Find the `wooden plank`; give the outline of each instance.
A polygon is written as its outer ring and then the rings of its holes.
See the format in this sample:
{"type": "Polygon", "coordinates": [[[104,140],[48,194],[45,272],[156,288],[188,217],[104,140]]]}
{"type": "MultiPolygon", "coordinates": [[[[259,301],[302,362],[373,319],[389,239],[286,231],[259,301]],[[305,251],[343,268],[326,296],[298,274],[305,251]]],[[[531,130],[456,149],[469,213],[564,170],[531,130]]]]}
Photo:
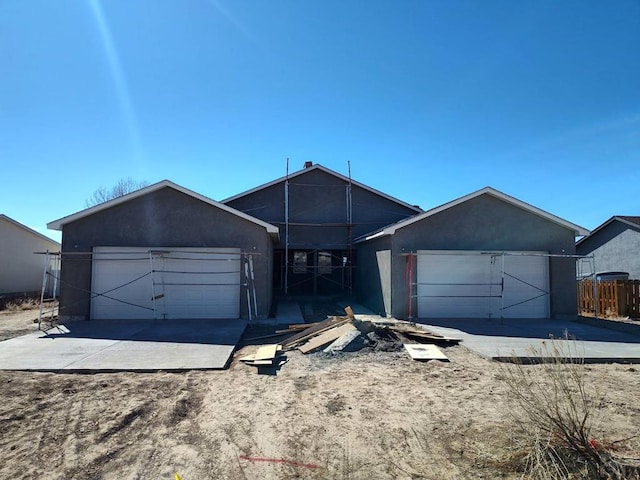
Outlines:
{"type": "Polygon", "coordinates": [[[412,359],[421,361],[428,360],[436,360],[449,361],[448,357],[440,350],[437,346],[429,344],[404,344],[405,349],[407,350],[412,359]]]}
{"type": "Polygon", "coordinates": [[[288,329],[303,330],[309,328],[316,325],[321,322],[311,322],[313,323],[293,324],[288,325],[288,329]]]}
{"type": "Polygon", "coordinates": [[[282,337],[286,335],[285,333],[274,333],[276,334],[271,334],[249,338],[245,340],[246,342],[260,340],[273,338],[278,337],[282,337]]]}
{"type": "Polygon", "coordinates": [[[275,359],[269,359],[267,360],[254,360],[250,362],[246,362],[247,365],[260,366],[266,366],[273,365],[275,359]]]}
{"type": "Polygon", "coordinates": [[[302,345],[299,349],[302,353],[308,353],[325,345],[337,339],[346,333],[357,329],[350,323],[346,323],[346,324],[329,329],[320,335],[309,340],[306,344],[302,345]]]}
{"type": "Polygon", "coordinates": [[[293,342],[287,341],[284,345],[285,348],[290,348],[294,347],[311,339],[318,336],[326,331],[333,329],[333,328],[341,326],[350,322],[349,318],[342,321],[315,331],[309,334],[295,340],[293,342]]]}
{"type": "Polygon", "coordinates": [[[287,328],[289,329],[276,330],[275,333],[278,334],[291,333],[299,331],[301,329],[291,328],[287,328]]]}
{"type": "Polygon", "coordinates": [[[285,348],[289,347],[306,340],[316,334],[340,324],[350,321],[347,317],[341,317],[335,316],[321,322],[318,322],[310,327],[287,339],[283,344],[285,348]]]}
{"type": "Polygon", "coordinates": [[[454,342],[458,343],[462,340],[458,338],[444,336],[418,327],[414,327],[402,325],[397,326],[388,326],[387,328],[392,331],[396,333],[401,333],[405,336],[413,337],[431,341],[436,342],[454,342]]]}
{"type": "Polygon", "coordinates": [[[344,309],[349,319],[355,319],[355,316],[353,311],[351,307],[349,306],[348,306],[344,309]]]}
{"type": "Polygon", "coordinates": [[[444,338],[442,335],[423,329],[419,327],[415,327],[403,325],[399,325],[395,326],[390,326],[386,328],[408,334],[413,334],[423,336],[427,336],[435,338],[444,338]]]}

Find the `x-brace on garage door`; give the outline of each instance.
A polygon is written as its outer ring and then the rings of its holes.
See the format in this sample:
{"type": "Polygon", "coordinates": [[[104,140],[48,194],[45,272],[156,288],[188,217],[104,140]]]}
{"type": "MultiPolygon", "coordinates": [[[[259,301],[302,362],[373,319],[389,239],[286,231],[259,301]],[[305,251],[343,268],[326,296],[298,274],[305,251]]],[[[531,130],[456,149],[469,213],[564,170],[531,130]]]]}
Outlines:
{"type": "Polygon", "coordinates": [[[95,319],[129,319],[239,318],[241,271],[241,252],[239,248],[141,247],[95,247],[93,251],[92,272],[92,294],[91,317],[95,319]]]}

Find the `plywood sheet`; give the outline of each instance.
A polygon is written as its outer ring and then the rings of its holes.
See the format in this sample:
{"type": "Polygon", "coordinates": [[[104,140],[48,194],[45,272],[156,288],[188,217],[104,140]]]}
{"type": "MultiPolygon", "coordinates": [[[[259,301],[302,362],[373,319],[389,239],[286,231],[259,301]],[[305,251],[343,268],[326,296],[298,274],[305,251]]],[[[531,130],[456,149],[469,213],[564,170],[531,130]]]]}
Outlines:
{"type": "Polygon", "coordinates": [[[254,360],[266,360],[273,359],[277,355],[278,349],[278,344],[269,344],[271,345],[266,345],[259,347],[255,355],[254,356],[254,360]]]}
{"type": "Polygon", "coordinates": [[[421,361],[428,360],[436,360],[449,361],[448,357],[440,350],[437,346],[429,344],[404,344],[405,349],[407,350],[412,359],[421,361]]]}

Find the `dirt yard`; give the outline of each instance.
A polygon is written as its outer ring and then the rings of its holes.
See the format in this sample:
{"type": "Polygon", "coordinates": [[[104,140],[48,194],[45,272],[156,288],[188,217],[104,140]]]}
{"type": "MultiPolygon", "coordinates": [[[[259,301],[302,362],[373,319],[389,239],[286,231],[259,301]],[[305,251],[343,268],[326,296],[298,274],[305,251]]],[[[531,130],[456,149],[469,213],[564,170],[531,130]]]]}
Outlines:
{"type": "MultiPolygon", "coordinates": [[[[229,370],[175,373],[57,374],[51,373],[0,372],[0,477],[15,479],[173,479],[176,472],[185,480],[206,479],[433,479],[520,478],[517,468],[519,433],[512,417],[513,404],[500,377],[500,365],[483,359],[460,346],[443,349],[452,362],[414,362],[403,352],[360,352],[332,356],[287,352],[288,360],[275,375],[258,375],[256,369],[234,360],[229,370]]],[[[597,441],[605,443],[632,437],[640,432],[640,367],[628,365],[586,365],[587,386],[606,394],[596,424],[597,441]]],[[[637,437],[618,444],[622,454],[639,457],[640,441],[637,437]]],[[[246,346],[235,357],[254,352],[255,346],[246,346]]]]}
{"type": "MultiPolygon", "coordinates": [[[[0,341],[4,340],[35,331],[38,329],[38,324],[39,308],[35,307],[20,309],[15,309],[0,310],[0,341]]],[[[50,314],[50,307],[48,311],[50,314]]]]}

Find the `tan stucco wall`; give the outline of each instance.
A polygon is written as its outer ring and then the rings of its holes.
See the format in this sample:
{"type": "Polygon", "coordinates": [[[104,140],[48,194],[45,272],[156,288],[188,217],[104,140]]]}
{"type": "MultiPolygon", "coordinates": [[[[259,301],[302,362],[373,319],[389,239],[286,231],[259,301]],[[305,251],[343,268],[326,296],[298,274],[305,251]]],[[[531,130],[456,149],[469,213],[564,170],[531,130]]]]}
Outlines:
{"type": "Polygon", "coordinates": [[[41,255],[35,255],[34,252],[41,251],[59,251],[59,245],[53,241],[48,241],[0,217],[0,295],[12,293],[37,292],[41,290],[45,257],[41,255]]]}

